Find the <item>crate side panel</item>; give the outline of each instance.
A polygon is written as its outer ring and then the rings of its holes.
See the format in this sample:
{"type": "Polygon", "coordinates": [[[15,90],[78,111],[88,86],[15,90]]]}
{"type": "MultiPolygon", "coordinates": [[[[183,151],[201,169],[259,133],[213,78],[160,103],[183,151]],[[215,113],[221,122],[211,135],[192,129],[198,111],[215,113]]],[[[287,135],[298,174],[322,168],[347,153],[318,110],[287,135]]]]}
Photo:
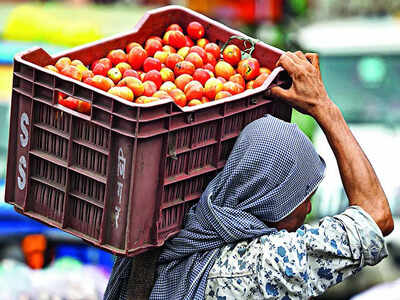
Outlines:
{"type": "Polygon", "coordinates": [[[95,239],[99,239],[100,230],[101,226],[102,213],[103,213],[102,209],[90,203],[78,198],[68,195],[67,199],[70,203],[68,207],[69,207],[69,211],[67,212],[68,218],[68,227],[87,235],[95,239]]]}
{"type": "Polygon", "coordinates": [[[245,124],[245,113],[241,112],[225,118],[224,121],[222,131],[222,135],[223,137],[233,135],[238,135],[243,128],[245,124]]]}
{"type": "Polygon", "coordinates": [[[75,143],[72,143],[72,165],[88,171],[92,172],[101,176],[106,176],[107,164],[107,156],[104,154],[91,148],[75,143]]]}
{"type": "Polygon", "coordinates": [[[159,135],[154,137],[146,139],[139,139],[137,142],[137,148],[135,168],[135,174],[133,192],[131,195],[132,203],[130,214],[131,218],[130,235],[129,234],[130,242],[127,248],[133,248],[145,243],[151,242],[155,237],[155,229],[156,217],[159,213],[160,177],[160,166],[162,149],[166,135],[159,135]]]}
{"type": "Polygon", "coordinates": [[[108,150],[110,142],[110,130],[101,126],[93,124],[88,121],[76,118],[74,120],[73,132],[73,136],[74,140],[80,141],[101,148],[99,149],[108,150]]]}
{"type": "Polygon", "coordinates": [[[34,127],[32,135],[32,150],[37,150],[44,153],[48,154],[58,159],[62,160],[66,162],[68,154],[68,139],[53,133],[47,131],[40,128],[34,127]]]}
{"type": "Polygon", "coordinates": [[[63,112],[48,105],[39,102],[35,102],[35,108],[33,112],[34,120],[33,120],[35,124],[38,124],[43,126],[52,128],[66,134],[69,134],[69,127],[71,119],[71,115],[63,112]]]}
{"type": "Polygon", "coordinates": [[[106,243],[111,245],[120,249],[125,249],[125,235],[127,228],[127,219],[130,218],[130,222],[136,221],[128,211],[129,207],[129,201],[134,201],[130,194],[131,186],[130,187],[133,165],[133,157],[134,139],[114,132],[112,132],[110,154],[108,157],[109,171],[107,181],[105,211],[106,215],[102,227],[104,239],[106,243]]]}
{"type": "Polygon", "coordinates": [[[40,215],[60,223],[63,214],[64,192],[63,192],[48,185],[38,182],[32,180],[31,183],[29,197],[27,205],[28,209],[40,214],[40,215]]]}
{"type": "MultiPolygon", "coordinates": [[[[13,94],[11,108],[12,116],[11,114],[10,122],[15,122],[16,126],[11,126],[10,130],[15,130],[17,134],[10,133],[9,150],[8,157],[9,155],[9,162],[7,168],[7,181],[15,183],[7,188],[14,190],[13,195],[7,198],[6,200],[17,203],[21,208],[24,204],[28,189],[28,182],[29,148],[32,136],[30,136],[32,123],[31,113],[32,103],[32,99],[20,94],[14,92],[13,94]]],[[[12,194],[7,190],[6,195],[12,194]]]]}
{"type": "Polygon", "coordinates": [[[104,203],[105,188],[105,184],[83,175],[76,172],[71,172],[70,183],[70,187],[69,189],[70,193],[76,194],[84,198],[88,199],[101,205],[105,204],[104,203]]]}
{"type": "Polygon", "coordinates": [[[50,185],[54,185],[61,189],[65,189],[66,185],[67,169],[44,159],[34,156],[30,156],[30,177],[38,180],[47,182],[50,185]]]}
{"type": "Polygon", "coordinates": [[[191,143],[192,147],[201,145],[205,143],[218,141],[217,140],[218,128],[218,122],[216,119],[215,121],[211,121],[203,124],[201,124],[192,128],[191,143]]]}
{"type": "Polygon", "coordinates": [[[214,154],[216,150],[216,149],[215,145],[211,145],[206,147],[205,147],[194,150],[192,150],[191,154],[190,159],[188,162],[188,173],[195,172],[207,167],[214,167],[213,163],[214,159],[214,154]]]}

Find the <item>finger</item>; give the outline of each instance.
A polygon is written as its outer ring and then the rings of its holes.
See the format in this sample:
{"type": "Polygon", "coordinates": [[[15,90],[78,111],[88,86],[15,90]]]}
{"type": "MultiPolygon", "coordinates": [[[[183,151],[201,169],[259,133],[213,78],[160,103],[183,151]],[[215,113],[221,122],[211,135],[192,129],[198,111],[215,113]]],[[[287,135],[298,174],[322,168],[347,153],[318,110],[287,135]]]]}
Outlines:
{"type": "Polygon", "coordinates": [[[306,53],[305,56],[310,63],[318,70],[320,70],[319,59],[318,54],[314,53],[306,53]]]}
{"type": "Polygon", "coordinates": [[[303,61],[307,61],[307,59],[303,52],[299,51],[296,51],[295,54],[299,59],[303,61]]]}
{"type": "Polygon", "coordinates": [[[289,51],[287,51],[286,54],[296,63],[301,63],[301,61],[299,57],[294,53],[289,51]]]}
{"type": "Polygon", "coordinates": [[[291,90],[289,89],[284,89],[280,87],[276,86],[277,87],[272,87],[270,90],[269,95],[275,98],[286,100],[290,98],[291,94],[291,90]]]}
{"type": "Polygon", "coordinates": [[[286,53],[282,55],[281,56],[276,64],[276,66],[280,66],[284,68],[289,74],[290,75],[294,74],[297,70],[297,65],[293,60],[291,57],[289,57],[286,53]]]}

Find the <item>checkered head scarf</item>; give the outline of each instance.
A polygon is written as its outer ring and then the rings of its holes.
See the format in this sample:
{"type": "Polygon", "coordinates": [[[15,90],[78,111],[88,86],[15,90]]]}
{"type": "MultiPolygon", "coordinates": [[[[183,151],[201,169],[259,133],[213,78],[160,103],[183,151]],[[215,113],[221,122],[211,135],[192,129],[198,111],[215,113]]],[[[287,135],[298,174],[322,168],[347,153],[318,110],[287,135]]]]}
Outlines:
{"type": "Polygon", "coordinates": [[[177,299],[204,299],[207,278],[210,270],[224,245],[236,243],[243,240],[256,238],[277,230],[269,227],[265,223],[281,221],[302,203],[317,187],[323,178],[325,169],[325,163],[316,152],[311,142],[299,129],[297,125],[284,122],[274,117],[267,115],[247,125],[238,138],[224,168],[209,184],[197,204],[191,208],[185,218],[184,227],[177,236],[167,241],[159,260],[158,276],[150,298],[154,300],[177,299]]]}

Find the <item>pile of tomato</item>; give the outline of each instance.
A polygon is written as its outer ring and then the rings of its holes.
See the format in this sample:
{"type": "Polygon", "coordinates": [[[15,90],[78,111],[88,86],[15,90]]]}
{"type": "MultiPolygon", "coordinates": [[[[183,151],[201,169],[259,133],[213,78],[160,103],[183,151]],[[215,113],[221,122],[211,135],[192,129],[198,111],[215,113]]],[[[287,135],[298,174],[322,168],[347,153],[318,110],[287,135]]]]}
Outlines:
{"type": "MultiPolygon", "coordinates": [[[[187,26],[185,35],[183,28],[177,24],[173,24],[168,27],[162,38],[158,36],[150,36],[143,45],[133,41],[124,48],[110,51],[107,56],[92,62],[90,66],[86,66],[79,60],[72,60],[67,57],[60,58],[55,65],[49,65],[44,68],[60,73],[129,101],[133,101],[139,104],[143,104],[155,101],[172,100],[181,107],[199,105],[241,93],[246,90],[261,86],[271,71],[265,67],[260,67],[259,61],[252,57],[242,57],[242,52],[234,43],[225,47],[222,52],[217,43],[209,42],[205,37],[205,30],[202,24],[193,21],[187,26]]],[[[59,93],[59,103],[72,109],[85,113],[90,113],[90,104],[86,102],[59,93]]]]}

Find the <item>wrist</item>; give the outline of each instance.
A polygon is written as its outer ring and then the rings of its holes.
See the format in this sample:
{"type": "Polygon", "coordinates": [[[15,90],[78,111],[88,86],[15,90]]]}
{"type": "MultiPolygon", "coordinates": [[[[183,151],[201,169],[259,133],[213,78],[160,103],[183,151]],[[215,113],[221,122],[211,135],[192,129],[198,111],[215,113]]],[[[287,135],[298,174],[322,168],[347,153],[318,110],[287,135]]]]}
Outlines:
{"type": "Polygon", "coordinates": [[[335,104],[328,98],[329,99],[319,102],[320,104],[317,108],[313,114],[313,117],[322,128],[325,128],[331,124],[335,123],[343,118],[342,114],[338,106],[335,104]]]}

